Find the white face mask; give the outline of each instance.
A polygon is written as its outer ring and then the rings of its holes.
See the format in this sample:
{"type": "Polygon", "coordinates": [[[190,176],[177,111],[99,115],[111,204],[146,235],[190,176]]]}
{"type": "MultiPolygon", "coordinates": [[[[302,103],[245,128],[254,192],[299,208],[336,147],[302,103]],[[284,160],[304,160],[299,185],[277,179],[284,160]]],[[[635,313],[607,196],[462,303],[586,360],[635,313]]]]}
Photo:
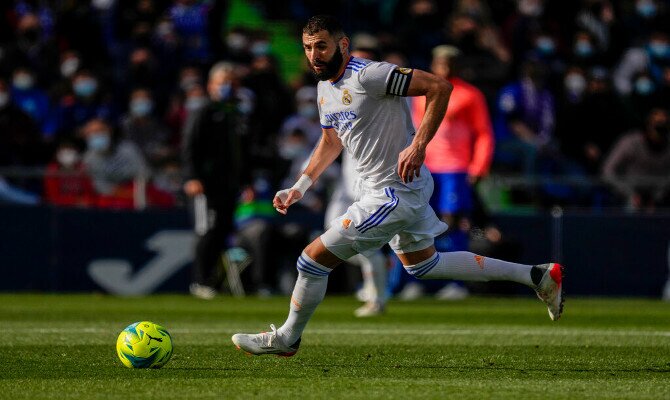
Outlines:
{"type": "Polygon", "coordinates": [[[576,73],[570,73],[565,77],[564,82],[566,88],[571,94],[579,96],[583,93],[586,87],[586,80],[582,74],[576,73]]]}
{"type": "Polygon", "coordinates": [[[76,58],[69,58],[61,63],[60,70],[62,76],[68,78],[72,77],[79,67],[80,61],[76,58]]]}
{"type": "Polygon", "coordinates": [[[10,97],[8,92],[0,92],[0,108],[4,108],[9,102],[10,97]]]}
{"type": "Polygon", "coordinates": [[[79,160],[79,155],[77,151],[69,148],[59,150],[56,156],[57,160],[62,166],[66,168],[70,168],[74,166],[79,160]]]}

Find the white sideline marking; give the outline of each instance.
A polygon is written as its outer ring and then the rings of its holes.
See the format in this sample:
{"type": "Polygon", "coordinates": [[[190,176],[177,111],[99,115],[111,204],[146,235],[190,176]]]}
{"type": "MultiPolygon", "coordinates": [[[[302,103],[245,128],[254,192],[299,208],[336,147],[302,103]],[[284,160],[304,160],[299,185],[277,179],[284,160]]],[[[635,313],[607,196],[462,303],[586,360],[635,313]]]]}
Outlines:
{"type": "MultiPolygon", "coordinates": [[[[450,335],[459,336],[482,335],[516,335],[531,336],[535,335],[548,336],[580,336],[585,335],[647,337],[670,337],[670,331],[609,330],[586,329],[572,328],[565,329],[537,328],[518,329],[508,328],[458,329],[418,329],[324,329],[320,328],[312,329],[307,329],[306,334],[329,335],[398,335],[431,336],[437,335],[446,336],[450,335]]],[[[111,329],[95,328],[15,328],[0,328],[0,333],[15,333],[28,334],[32,333],[45,334],[109,333],[111,329]]],[[[253,329],[248,330],[232,327],[230,328],[211,328],[199,329],[177,328],[168,330],[174,334],[229,334],[241,331],[255,332],[253,329]]]]}

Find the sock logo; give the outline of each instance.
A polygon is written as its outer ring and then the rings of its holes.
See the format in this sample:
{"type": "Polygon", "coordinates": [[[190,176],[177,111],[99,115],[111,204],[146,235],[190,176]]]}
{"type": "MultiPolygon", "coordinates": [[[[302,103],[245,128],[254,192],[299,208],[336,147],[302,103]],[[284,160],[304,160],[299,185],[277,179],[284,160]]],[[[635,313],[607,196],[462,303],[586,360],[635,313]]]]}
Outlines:
{"type": "Polygon", "coordinates": [[[300,311],[302,307],[300,303],[292,296],[291,298],[291,302],[296,308],[295,312],[296,311],[300,311]]]}
{"type": "Polygon", "coordinates": [[[476,261],[480,268],[481,269],[485,268],[484,267],[484,257],[479,255],[474,255],[475,261],[476,261]]]}

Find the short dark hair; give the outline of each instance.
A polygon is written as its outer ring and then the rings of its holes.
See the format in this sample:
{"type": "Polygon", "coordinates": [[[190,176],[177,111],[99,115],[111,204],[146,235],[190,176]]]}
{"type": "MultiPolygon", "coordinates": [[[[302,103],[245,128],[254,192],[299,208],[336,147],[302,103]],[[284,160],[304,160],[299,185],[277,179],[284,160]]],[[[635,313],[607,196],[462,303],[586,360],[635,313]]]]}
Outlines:
{"type": "Polygon", "coordinates": [[[332,36],[338,39],[345,35],[342,26],[338,20],[334,17],[329,15],[315,15],[309,19],[303,29],[303,34],[313,35],[321,31],[325,30],[332,36]]]}

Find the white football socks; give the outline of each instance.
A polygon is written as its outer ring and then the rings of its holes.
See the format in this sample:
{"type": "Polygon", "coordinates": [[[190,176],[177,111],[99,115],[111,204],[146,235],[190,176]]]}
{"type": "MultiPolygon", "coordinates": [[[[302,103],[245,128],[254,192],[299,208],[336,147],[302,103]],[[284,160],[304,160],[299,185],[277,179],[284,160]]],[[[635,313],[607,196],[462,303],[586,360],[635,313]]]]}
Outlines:
{"type": "Polygon", "coordinates": [[[314,261],[303,251],[297,262],[298,276],[291,298],[289,315],[286,321],[282,326],[278,328],[277,332],[287,346],[292,346],[300,338],[307,323],[318,306],[324,298],[327,288],[329,274],[332,270],[321,265],[314,261]]]}
{"type": "Polygon", "coordinates": [[[420,279],[448,279],[468,281],[511,281],[520,283],[535,288],[531,276],[531,270],[534,266],[503,261],[501,260],[477,255],[470,252],[458,251],[450,252],[436,253],[428,259],[415,265],[405,266],[406,270],[412,275],[420,279]]]}

